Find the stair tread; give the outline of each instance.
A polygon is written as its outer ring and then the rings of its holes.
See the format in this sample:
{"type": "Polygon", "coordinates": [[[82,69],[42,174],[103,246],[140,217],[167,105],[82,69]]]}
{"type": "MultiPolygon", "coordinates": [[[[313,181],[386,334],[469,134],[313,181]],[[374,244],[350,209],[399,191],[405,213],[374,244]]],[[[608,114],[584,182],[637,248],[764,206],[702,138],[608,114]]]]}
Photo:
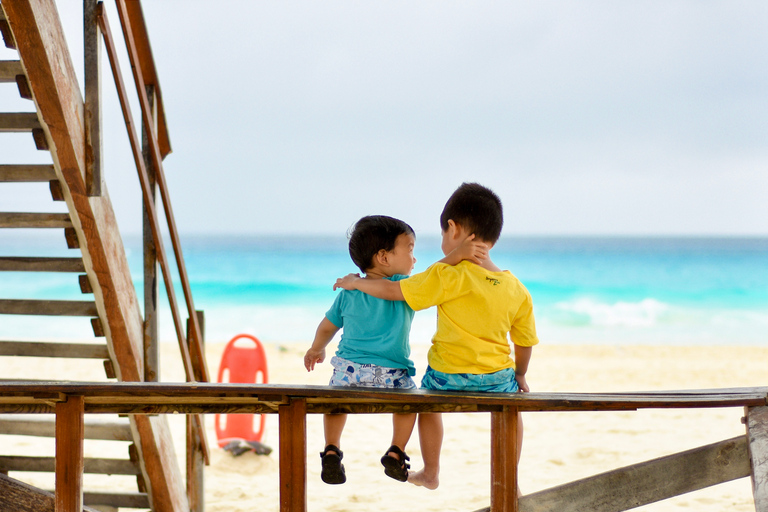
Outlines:
{"type": "Polygon", "coordinates": [[[6,82],[9,83],[16,83],[16,75],[24,75],[23,66],[19,60],[0,60],[0,83],[6,82]]]}
{"type": "Polygon", "coordinates": [[[85,272],[85,267],[82,259],[74,257],[23,257],[13,256],[11,257],[0,257],[0,271],[33,272],[64,272],[81,273],[85,272]]]}
{"type": "Polygon", "coordinates": [[[0,212],[0,228],[71,228],[73,225],[68,213],[43,213],[21,212],[0,212]]]}
{"type": "MultiPolygon", "coordinates": [[[[5,415],[0,417],[0,434],[7,435],[16,435],[55,438],[55,418],[40,417],[40,415],[5,415]]],[[[85,416],[84,439],[134,442],[133,436],[130,424],[127,420],[106,420],[85,416]]]]}
{"type": "MultiPolygon", "coordinates": [[[[24,456],[6,456],[0,455],[0,471],[47,472],[55,472],[56,461],[56,457],[24,456]]],[[[141,472],[132,461],[128,459],[102,458],[92,458],[84,457],[84,473],[91,474],[126,475],[137,475],[141,472]]]]}
{"type": "Polygon", "coordinates": [[[0,299],[0,314],[31,315],[54,316],[75,316],[98,317],[98,312],[94,301],[43,300],[29,299],[0,299]]]}
{"type": "Polygon", "coordinates": [[[59,358],[84,359],[108,359],[110,356],[106,344],[80,343],[42,342],[0,340],[0,356],[54,357],[59,358]]]}
{"type": "Polygon", "coordinates": [[[26,113],[17,113],[0,113],[0,132],[29,132],[35,129],[42,128],[36,112],[26,113]]]}
{"type": "Polygon", "coordinates": [[[42,165],[34,164],[14,165],[6,164],[0,166],[0,182],[47,182],[58,179],[53,165],[42,165]]]}

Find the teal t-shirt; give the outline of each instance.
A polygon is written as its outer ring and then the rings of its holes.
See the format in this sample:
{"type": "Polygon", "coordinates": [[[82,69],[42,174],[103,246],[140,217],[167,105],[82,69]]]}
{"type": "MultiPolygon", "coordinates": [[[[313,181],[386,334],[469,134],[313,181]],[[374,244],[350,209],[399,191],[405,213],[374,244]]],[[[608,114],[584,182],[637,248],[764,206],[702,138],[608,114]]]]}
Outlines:
{"type": "MultiPolygon", "coordinates": [[[[416,375],[414,363],[409,359],[410,353],[409,337],[414,311],[405,301],[390,301],[376,298],[356,290],[342,290],[337,296],[332,306],[326,314],[326,318],[332,323],[343,330],[336,355],[340,357],[359,364],[373,364],[386,367],[407,369],[410,376],[416,375]]],[[[388,279],[396,282],[408,277],[403,275],[396,275],[388,279]]]]}

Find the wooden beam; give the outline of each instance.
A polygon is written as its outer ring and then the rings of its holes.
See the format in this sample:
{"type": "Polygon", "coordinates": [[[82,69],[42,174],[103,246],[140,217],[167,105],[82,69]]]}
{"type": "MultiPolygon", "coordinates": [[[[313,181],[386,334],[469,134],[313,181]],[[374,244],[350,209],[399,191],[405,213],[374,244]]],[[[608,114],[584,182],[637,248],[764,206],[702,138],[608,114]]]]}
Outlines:
{"type": "Polygon", "coordinates": [[[747,408],[747,434],[749,441],[749,451],[752,468],[752,476],[753,492],[756,512],[768,512],[768,406],[747,408]]]}
{"type": "Polygon", "coordinates": [[[43,342],[10,341],[0,340],[0,355],[7,356],[43,357],[60,358],[83,359],[109,359],[109,353],[106,344],[43,342]]]}
{"type": "Polygon", "coordinates": [[[97,0],[85,0],[83,4],[84,48],[84,84],[85,92],[84,107],[86,164],[85,169],[86,194],[90,196],[101,196],[104,184],[104,178],[102,174],[102,135],[101,126],[102,122],[101,93],[101,56],[100,33],[96,13],[97,0]]]}
{"type": "Polygon", "coordinates": [[[56,403],[56,484],[55,497],[56,501],[55,512],[71,512],[80,511],[83,506],[83,480],[84,458],[83,440],[84,436],[84,400],[82,396],[69,396],[65,402],[56,403]]]}
{"type": "Polygon", "coordinates": [[[81,258],[69,258],[63,257],[59,258],[49,257],[0,257],[0,271],[27,272],[56,272],[79,273],[85,272],[85,268],[81,258]]]}
{"type": "Polygon", "coordinates": [[[517,467],[518,463],[518,447],[517,442],[518,432],[519,410],[514,407],[505,407],[500,411],[491,413],[491,501],[490,512],[518,512],[518,501],[517,497],[518,481],[517,467]]]}
{"type": "Polygon", "coordinates": [[[5,164],[0,166],[0,182],[37,182],[42,183],[57,179],[53,165],[11,165],[5,164]]]}
{"type": "MultiPolygon", "coordinates": [[[[746,436],[740,436],[732,439],[612,471],[525,496],[520,499],[520,511],[526,512],[619,512],[747,476],[750,472],[746,436]]],[[[489,507],[476,512],[489,512],[489,507]]]]}
{"type": "Polygon", "coordinates": [[[25,75],[20,61],[16,60],[11,61],[3,60],[0,63],[0,83],[12,83],[16,82],[16,75],[25,75]]]}
{"type": "Polygon", "coordinates": [[[34,229],[41,228],[45,229],[56,228],[68,228],[72,227],[72,223],[68,214],[46,213],[6,212],[0,212],[0,228],[29,229],[34,229]]]}
{"type": "MultiPolygon", "coordinates": [[[[6,475],[0,474],[0,510],[6,511],[23,512],[54,512],[55,506],[55,497],[53,493],[39,489],[20,481],[11,478],[6,475]]],[[[98,512],[97,510],[87,507],[83,507],[83,512],[98,512]]]]}
{"type": "Polygon", "coordinates": [[[7,132],[7,133],[18,132],[31,132],[35,129],[41,128],[37,113],[31,112],[33,113],[0,113],[0,133],[7,132]]]}
{"type": "Polygon", "coordinates": [[[54,316],[85,316],[92,317],[98,315],[95,303],[88,301],[34,300],[0,299],[0,314],[27,315],[54,316]]]}
{"type": "MultiPolygon", "coordinates": [[[[23,417],[19,418],[8,415],[0,418],[0,434],[7,435],[16,435],[55,438],[55,421],[45,418],[29,418],[23,417]]],[[[129,423],[125,421],[85,421],[84,439],[99,440],[120,441],[133,442],[133,436],[129,423]]]]}
{"type": "MultiPolygon", "coordinates": [[[[15,471],[32,472],[54,472],[56,468],[56,459],[52,457],[8,456],[0,456],[0,471],[5,472],[15,471]]],[[[83,466],[83,472],[87,474],[128,475],[136,475],[140,474],[139,469],[128,459],[85,458],[83,466]]]]}
{"type": "Polygon", "coordinates": [[[280,507],[280,512],[306,512],[307,508],[306,428],[306,402],[300,399],[294,400],[289,404],[280,406],[279,411],[279,445],[280,507]]]}
{"type": "Polygon", "coordinates": [[[147,494],[139,492],[135,493],[128,492],[122,493],[96,492],[86,492],[83,496],[83,500],[86,505],[97,507],[101,507],[105,506],[117,508],[146,509],[150,508],[150,502],[147,494]]]}

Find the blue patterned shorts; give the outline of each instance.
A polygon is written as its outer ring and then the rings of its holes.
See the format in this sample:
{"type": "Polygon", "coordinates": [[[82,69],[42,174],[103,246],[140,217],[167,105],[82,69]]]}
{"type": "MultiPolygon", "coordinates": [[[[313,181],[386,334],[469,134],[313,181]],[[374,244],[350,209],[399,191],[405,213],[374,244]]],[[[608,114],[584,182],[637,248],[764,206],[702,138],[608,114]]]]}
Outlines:
{"type": "Polygon", "coordinates": [[[334,386],[391,388],[398,389],[415,389],[416,385],[409,375],[407,369],[390,368],[372,364],[360,364],[335,356],[330,360],[334,370],[329,385],[334,386]]]}
{"type": "Polygon", "coordinates": [[[515,377],[515,372],[513,367],[488,374],[469,374],[465,373],[453,374],[440,372],[428,366],[421,383],[423,389],[447,391],[471,391],[488,392],[515,393],[519,391],[519,387],[515,377]]]}

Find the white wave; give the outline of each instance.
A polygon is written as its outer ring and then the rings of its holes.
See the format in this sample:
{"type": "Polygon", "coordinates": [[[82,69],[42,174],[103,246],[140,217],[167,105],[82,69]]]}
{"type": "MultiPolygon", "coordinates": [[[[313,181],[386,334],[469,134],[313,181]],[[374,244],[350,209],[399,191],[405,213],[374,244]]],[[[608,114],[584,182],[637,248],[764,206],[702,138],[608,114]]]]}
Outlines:
{"type": "Polygon", "coordinates": [[[600,302],[587,298],[581,298],[574,301],[557,303],[554,308],[561,313],[566,313],[565,317],[570,317],[574,323],[584,324],[607,327],[619,326],[632,327],[652,327],[658,325],[662,319],[670,313],[670,306],[655,299],[647,298],[637,302],[630,302],[620,301],[613,303],[600,302]]]}

